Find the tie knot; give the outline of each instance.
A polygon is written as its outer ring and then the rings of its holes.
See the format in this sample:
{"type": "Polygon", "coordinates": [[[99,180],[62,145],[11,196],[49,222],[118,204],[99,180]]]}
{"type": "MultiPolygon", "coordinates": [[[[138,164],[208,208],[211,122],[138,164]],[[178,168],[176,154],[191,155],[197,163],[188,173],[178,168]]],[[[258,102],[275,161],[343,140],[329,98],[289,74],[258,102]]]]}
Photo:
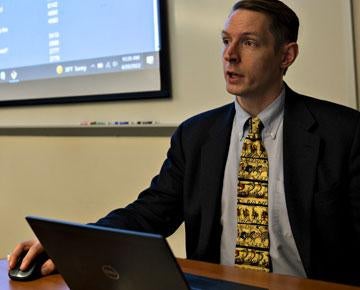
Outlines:
{"type": "Polygon", "coordinates": [[[257,116],[249,119],[249,126],[250,124],[249,132],[253,134],[260,134],[262,127],[263,126],[261,121],[257,116]]]}

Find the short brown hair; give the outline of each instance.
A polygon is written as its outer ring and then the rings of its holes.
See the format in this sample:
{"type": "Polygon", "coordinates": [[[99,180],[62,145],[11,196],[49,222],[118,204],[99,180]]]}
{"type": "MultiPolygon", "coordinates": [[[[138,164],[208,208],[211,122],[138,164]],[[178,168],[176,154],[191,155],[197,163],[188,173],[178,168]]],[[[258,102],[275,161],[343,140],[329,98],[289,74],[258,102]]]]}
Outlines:
{"type": "Polygon", "coordinates": [[[294,11],[282,2],[278,0],[241,0],[234,4],[232,11],[233,12],[240,9],[244,9],[263,13],[269,16],[271,21],[270,30],[273,35],[275,39],[275,50],[279,49],[282,44],[290,42],[296,42],[298,37],[299,21],[298,17],[294,11]]]}

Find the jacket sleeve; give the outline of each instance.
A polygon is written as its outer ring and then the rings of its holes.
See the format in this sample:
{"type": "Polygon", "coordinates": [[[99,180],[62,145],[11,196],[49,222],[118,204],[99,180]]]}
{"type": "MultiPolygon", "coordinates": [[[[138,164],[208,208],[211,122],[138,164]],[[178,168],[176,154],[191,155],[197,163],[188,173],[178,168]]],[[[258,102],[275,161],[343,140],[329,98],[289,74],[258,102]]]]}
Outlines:
{"type": "Polygon", "coordinates": [[[162,166],[159,174],[153,178],[149,187],[145,190],[141,192],[136,200],[124,208],[115,209],[95,223],[96,225],[149,232],[169,236],[178,228],[183,221],[183,182],[185,166],[185,160],[182,145],[182,129],[181,124],[174,134],[171,139],[171,146],[167,153],[167,157],[162,166]]]}

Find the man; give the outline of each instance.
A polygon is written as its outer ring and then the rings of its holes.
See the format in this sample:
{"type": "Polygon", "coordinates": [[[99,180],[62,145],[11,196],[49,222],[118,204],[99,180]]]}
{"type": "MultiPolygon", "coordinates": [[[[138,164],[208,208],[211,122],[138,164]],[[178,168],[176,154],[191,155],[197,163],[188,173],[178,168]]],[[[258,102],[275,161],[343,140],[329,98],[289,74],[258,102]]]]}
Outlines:
{"type": "MultiPolygon", "coordinates": [[[[279,0],[243,0],[235,4],[222,32],[223,44],[223,65],[227,91],[236,96],[235,102],[196,116],[182,123],[173,135],[167,157],[158,176],[153,179],[150,187],[141,193],[136,201],[124,208],[115,210],[96,223],[100,225],[159,233],[166,236],[171,235],[184,220],[186,230],[186,249],[188,258],[224,264],[237,264],[248,267],[262,267],[273,272],[352,284],[360,284],[359,252],[357,248],[360,242],[360,115],[357,111],[338,105],[297,94],[283,83],[283,76],[298,55],[297,36],[299,23],[296,14],[279,0]],[[265,190],[266,201],[255,204],[263,207],[260,220],[257,209],[250,209],[252,215],[263,224],[253,226],[262,232],[242,230],[250,225],[245,223],[251,220],[248,209],[252,206],[251,202],[242,209],[242,188],[250,186],[252,191],[258,185],[265,190]],[[254,144],[247,139],[253,132],[256,136],[265,170],[255,164],[254,159],[241,152],[244,145],[252,155],[254,144]],[[262,182],[242,178],[244,169],[255,168],[265,176],[262,182]],[[253,252],[244,241],[251,235],[261,242],[262,251],[253,252]],[[262,257],[256,260],[247,260],[245,253],[253,253],[262,257]],[[252,131],[259,126],[264,128],[256,133],[252,131]],[[253,120],[262,121],[255,126],[253,120]],[[244,163],[248,158],[253,164],[244,163]],[[267,260],[259,261],[266,256],[267,260]]],[[[44,249],[36,240],[18,244],[9,260],[9,268],[14,267],[16,259],[23,250],[30,249],[21,267],[25,269],[32,258],[44,249]]],[[[49,260],[43,267],[43,273],[47,274],[55,268],[49,260]]]]}

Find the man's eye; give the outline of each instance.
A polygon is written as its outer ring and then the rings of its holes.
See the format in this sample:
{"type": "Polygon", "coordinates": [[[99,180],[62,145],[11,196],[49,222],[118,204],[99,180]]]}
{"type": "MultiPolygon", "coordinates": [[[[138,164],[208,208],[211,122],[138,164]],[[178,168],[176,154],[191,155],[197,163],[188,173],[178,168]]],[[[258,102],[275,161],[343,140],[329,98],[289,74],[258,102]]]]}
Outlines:
{"type": "Polygon", "coordinates": [[[245,46],[256,47],[257,45],[256,41],[252,40],[244,40],[243,43],[245,46]]]}
{"type": "Polygon", "coordinates": [[[225,38],[223,38],[222,41],[224,45],[228,45],[229,44],[229,40],[225,38]]]}

